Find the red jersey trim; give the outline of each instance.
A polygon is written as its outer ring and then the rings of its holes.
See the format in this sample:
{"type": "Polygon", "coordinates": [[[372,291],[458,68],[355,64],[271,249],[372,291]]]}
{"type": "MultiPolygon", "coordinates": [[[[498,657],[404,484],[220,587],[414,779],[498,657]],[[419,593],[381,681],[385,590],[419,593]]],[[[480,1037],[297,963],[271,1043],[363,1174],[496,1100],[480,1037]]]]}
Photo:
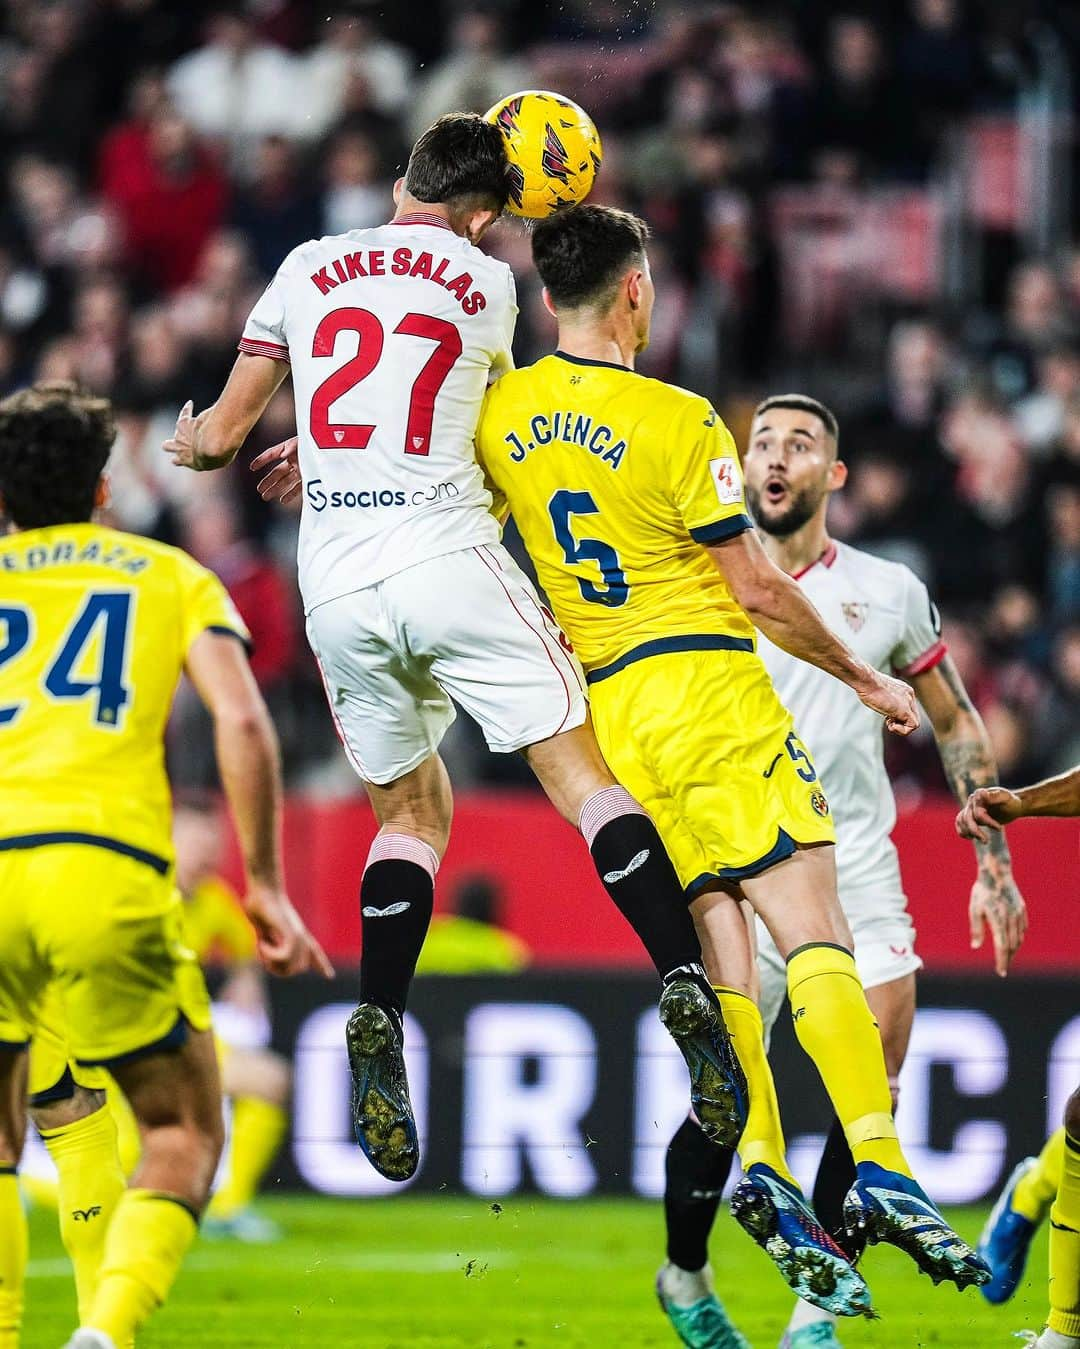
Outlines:
{"type": "Polygon", "coordinates": [[[915,660],[905,667],[894,671],[898,676],[909,678],[922,674],[936,667],[945,657],[948,653],[948,649],[944,641],[939,640],[915,660]]]}
{"type": "Polygon", "coordinates": [[[839,553],[834,542],[830,540],[821,555],[807,566],[792,574],[792,579],[798,581],[819,563],[829,569],[833,565],[839,553]]]}
{"type": "Polygon", "coordinates": [[[388,223],[392,225],[398,225],[421,224],[444,229],[449,231],[451,227],[445,218],[433,213],[413,212],[395,219],[388,223]]]}
{"type": "Polygon", "coordinates": [[[246,354],[261,356],[290,363],[288,347],[284,345],[243,337],[238,344],[238,350],[246,354]]]}

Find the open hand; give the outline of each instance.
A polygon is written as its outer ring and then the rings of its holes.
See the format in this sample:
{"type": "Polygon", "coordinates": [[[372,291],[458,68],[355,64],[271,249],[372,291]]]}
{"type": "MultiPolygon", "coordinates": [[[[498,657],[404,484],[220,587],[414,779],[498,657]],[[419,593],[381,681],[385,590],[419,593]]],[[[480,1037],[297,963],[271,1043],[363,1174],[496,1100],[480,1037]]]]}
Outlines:
{"type": "Polygon", "coordinates": [[[298,441],[295,436],[260,453],[251,461],[250,468],[254,473],[268,467],[270,471],[257,483],[257,489],[261,498],[266,501],[278,501],[287,505],[298,499],[302,490],[302,480],[298,464],[298,441]]]}

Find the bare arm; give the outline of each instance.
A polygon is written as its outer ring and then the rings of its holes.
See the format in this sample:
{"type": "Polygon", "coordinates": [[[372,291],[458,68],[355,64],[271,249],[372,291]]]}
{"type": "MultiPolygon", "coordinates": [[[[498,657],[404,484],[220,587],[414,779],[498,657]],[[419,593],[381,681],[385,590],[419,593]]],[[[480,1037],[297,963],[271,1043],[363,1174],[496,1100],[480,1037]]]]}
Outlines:
{"type": "MultiPolygon", "coordinates": [[[[911,679],[914,689],[931,722],[946,778],[962,805],[977,788],[990,786],[997,782],[997,766],[988,733],[950,658],[946,657],[936,667],[911,679]]],[[[1023,939],[1027,925],[1026,905],[1013,880],[1009,850],[1004,835],[998,832],[975,842],[978,873],[970,898],[969,910],[972,947],[982,946],[985,927],[989,926],[994,943],[996,972],[1004,976],[1023,939]]]]}
{"type": "Polygon", "coordinates": [[[1071,817],[1080,816],[1080,766],[1058,776],[1013,792],[1000,786],[978,788],[968,798],[956,821],[956,827],[961,836],[986,841],[1015,819],[1038,816],[1071,817]]]}
{"type": "Polygon", "coordinates": [[[818,667],[852,688],[863,702],[885,718],[888,729],[906,735],[919,725],[919,716],[910,687],[878,671],[858,658],[827,626],[799,586],[769,559],[756,535],[750,530],[707,549],[727,582],[735,598],[758,629],[783,650],[818,667]]]}
{"type": "Polygon", "coordinates": [[[181,411],[173,437],[165,442],[164,450],[171,455],[175,464],[206,472],[230,464],[288,373],[288,363],[267,357],[240,353],[237,358],[224,389],[216,403],[194,417],[190,400],[181,411]]]}
{"type": "Polygon", "coordinates": [[[281,863],[281,826],[282,790],[278,742],[271,719],[250,669],[245,650],[234,637],[206,630],[193,643],[187,657],[187,671],[212,717],[218,766],[239,839],[248,884],[243,906],[257,933],[259,957],[272,973],[291,974],[314,968],[330,977],[333,969],[285,895],[281,863]]]}

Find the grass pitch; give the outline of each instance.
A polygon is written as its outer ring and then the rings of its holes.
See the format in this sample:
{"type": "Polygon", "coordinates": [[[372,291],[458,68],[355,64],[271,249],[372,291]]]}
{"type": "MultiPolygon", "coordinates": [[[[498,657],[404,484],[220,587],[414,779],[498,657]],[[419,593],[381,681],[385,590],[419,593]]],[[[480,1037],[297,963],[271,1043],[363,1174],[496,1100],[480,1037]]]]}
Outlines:
{"type": "MultiPolygon", "coordinates": [[[[653,1298],[652,1281],[663,1251],[661,1205],[632,1201],[552,1201],[511,1198],[496,1206],[481,1199],[403,1197],[395,1201],[344,1201],[304,1198],[268,1199],[260,1209],[285,1229],[283,1241],[260,1247],[202,1241],[194,1248],[171,1299],[140,1339],[140,1349],[313,1346],[323,1349],[536,1349],[540,1346],[599,1349],[678,1345],[653,1298]]],[[[1004,1308],[989,1308],[977,1293],[932,1287],[901,1254],[881,1247],[869,1252],[864,1269],[882,1319],[842,1326],[843,1344],[854,1349],[909,1349],[918,1345],[947,1349],[1006,1349],[1016,1328],[1041,1326],[1046,1306],[1046,1232],[1037,1241],[1027,1279],[1016,1299],[1004,1308]]],[[[755,1349],[774,1349],[787,1319],[788,1292],[764,1255],[723,1215],[713,1238],[712,1261],[726,1306],[755,1349]]],[[[59,1349],[75,1323],[72,1285],[52,1215],[34,1212],[31,1216],[31,1259],[24,1349],[59,1349]]],[[[974,1240],[985,1213],[980,1209],[953,1214],[961,1233],[974,1240]]]]}

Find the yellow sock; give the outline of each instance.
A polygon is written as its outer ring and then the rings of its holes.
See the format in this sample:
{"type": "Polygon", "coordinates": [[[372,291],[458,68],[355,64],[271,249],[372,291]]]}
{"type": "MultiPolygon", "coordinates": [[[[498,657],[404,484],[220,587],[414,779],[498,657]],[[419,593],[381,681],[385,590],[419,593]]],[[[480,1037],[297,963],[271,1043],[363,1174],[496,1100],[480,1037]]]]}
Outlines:
{"type": "Polygon", "coordinates": [[[107,1233],[105,1255],[98,1286],[86,1324],[107,1334],[119,1345],[128,1343],[153,1310],[165,1300],[197,1231],[196,1218],[184,1204],[171,1197],[144,1189],[128,1189],[120,1199],[107,1233]]]}
{"type": "Polygon", "coordinates": [[[58,1206],[58,1185],[56,1180],[50,1176],[30,1175],[20,1174],[19,1185],[22,1196],[30,1207],[56,1212],[58,1206]]]}
{"type": "Polygon", "coordinates": [[[765,1051],[763,1025],[760,1011],[752,999],[733,989],[717,986],[715,990],[722,1006],[724,1017],[734,1048],[747,1080],[749,1095],[749,1107],[747,1123],[738,1145],[740,1160],[744,1169],[763,1162],[792,1184],[796,1183],[786,1163],[786,1150],[774,1081],[765,1051]]]}
{"type": "Polygon", "coordinates": [[[1033,1223],[1038,1224],[1044,1220],[1059,1190],[1063,1171],[1065,1147],[1065,1129],[1061,1128],[1050,1136],[1039,1155],[1036,1164],[1015,1186],[1011,1203],[1013,1209],[1033,1223]]]}
{"type": "Polygon", "coordinates": [[[85,1321],[90,1311],[104,1257],[107,1229],[126,1186],[117,1151],[116,1128],[108,1106],[103,1104],[96,1112],[69,1125],[42,1133],[43,1140],[57,1168],[59,1178],[58,1193],[61,1238],[74,1269],[80,1320],[85,1321]]]}
{"type": "Polygon", "coordinates": [[[256,1098],[246,1097],[233,1101],[231,1142],[226,1176],[207,1210],[210,1216],[225,1219],[246,1207],[252,1202],[262,1178],[276,1155],[287,1125],[287,1113],[282,1107],[256,1098]]]}
{"type": "Polygon", "coordinates": [[[1049,1288],[1051,1308],[1047,1324],[1053,1330],[1064,1336],[1080,1336],[1080,1140],[1066,1134],[1064,1138],[1062,1175],[1057,1197],[1051,1210],[1051,1226],[1049,1246],[1050,1283],[1049,1288]]]}
{"type": "Polygon", "coordinates": [[[856,1163],[873,1162],[887,1169],[911,1175],[897,1137],[882,1046],[877,1026],[867,1004],[853,956],[841,946],[816,942],[799,948],[787,960],[787,984],[797,1038],[818,1070],[842,1126],[856,1163]]]}
{"type": "Polygon", "coordinates": [[[107,1101],[115,1123],[117,1134],[117,1145],[121,1168],[125,1177],[130,1178],[134,1173],[141,1158],[141,1140],[136,1119],[128,1102],[118,1084],[110,1077],[107,1092],[107,1101]]]}
{"type": "Polygon", "coordinates": [[[23,1310],[28,1241],[27,1225],[14,1167],[0,1167],[0,1349],[18,1349],[23,1310]]]}

